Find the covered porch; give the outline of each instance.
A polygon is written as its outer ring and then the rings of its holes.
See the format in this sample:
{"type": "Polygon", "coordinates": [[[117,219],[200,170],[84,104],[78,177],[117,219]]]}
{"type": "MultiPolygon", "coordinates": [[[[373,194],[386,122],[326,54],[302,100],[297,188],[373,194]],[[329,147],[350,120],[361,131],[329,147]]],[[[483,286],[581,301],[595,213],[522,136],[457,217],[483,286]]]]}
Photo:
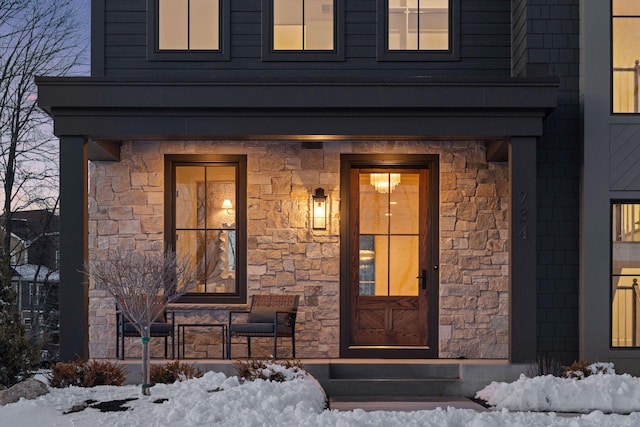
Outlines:
{"type": "MultiPolygon", "coordinates": [[[[344,82],[322,81],[148,82],[96,79],[39,79],[39,104],[54,117],[56,134],[61,138],[61,283],[61,358],[113,357],[103,343],[116,341],[100,338],[101,332],[114,329],[101,320],[109,316],[106,296],[90,290],[81,268],[90,255],[89,236],[95,235],[105,210],[99,206],[89,220],[88,161],[95,161],[107,177],[122,171],[124,178],[118,185],[133,185],[132,170],[145,163],[145,155],[160,156],[177,152],[198,153],[221,149],[257,158],[271,147],[313,150],[316,145],[332,164],[330,180],[340,190],[338,160],[341,154],[373,154],[382,163],[405,151],[421,155],[437,154],[453,164],[455,156],[446,150],[483,152],[482,163],[502,163],[506,169],[509,201],[508,228],[500,238],[509,240],[507,270],[508,315],[494,325],[505,332],[503,360],[513,364],[528,363],[536,359],[536,205],[536,140],[542,133],[543,117],[556,105],[557,79],[437,79],[418,77],[409,79],[344,82]]],[[[326,327],[340,333],[331,335],[332,341],[316,352],[330,359],[337,356],[382,357],[381,348],[371,348],[359,353],[353,352],[345,326],[348,292],[343,286],[344,268],[337,273],[330,305],[310,294],[306,300],[309,329],[301,328],[299,337],[307,337],[312,349],[313,333],[326,327]],[[313,321],[330,310],[333,318],[320,328],[313,321]]],[[[247,294],[263,290],[261,278],[269,264],[266,259],[263,266],[247,269],[247,294]]],[[[348,233],[340,228],[332,235],[311,237],[318,248],[346,241],[348,233]]],[[[427,357],[455,357],[439,350],[441,332],[437,322],[429,333],[435,340],[427,357]]],[[[115,222],[115,227],[126,234],[135,234],[132,221],[115,222]]],[[[293,293],[301,285],[289,275],[281,274],[293,293]]],[[[222,317],[228,306],[203,307],[222,317]]],[[[162,209],[162,195],[154,194],[154,208],[162,209]]],[[[338,211],[338,228],[346,222],[343,211],[338,211]]],[[[335,193],[335,207],[344,201],[344,194],[335,193]]],[[[149,175],[162,180],[161,170],[150,170],[149,175]]],[[[340,260],[348,255],[337,251],[330,255],[340,260]]],[[[261,172],[253,178],[256,183],[270,172],[261,172]]],[[[438,295],[429,310],[438,310],[438,295]]],[[[437,247],[434,262],[441,255],[437,247]]],[[[267,220],[255,227],[266,227],[267,220]]],[[[91,250],[98,246],[93,240],[91,250]]]]}

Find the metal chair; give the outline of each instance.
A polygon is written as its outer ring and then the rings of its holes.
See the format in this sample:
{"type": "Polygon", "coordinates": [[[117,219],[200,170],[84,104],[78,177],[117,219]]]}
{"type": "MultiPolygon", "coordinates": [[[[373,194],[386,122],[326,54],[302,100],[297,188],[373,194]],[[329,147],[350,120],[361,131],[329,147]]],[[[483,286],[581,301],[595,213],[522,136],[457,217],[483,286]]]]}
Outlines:
{"type": "MultiPolygon", "coordinates": [[[[175,326],[173,313],[164,311],[151,325],[150,330],[150,337],[164,337],[164,357],[167,358],[168,354],[168,339],[171,338],[171,357],[174,358],[174,336],[175,326]]],[[[126,317],[118,305],[116,308],[117,334],[116,357],[122,360],[125,358],[125,337],[140,337],[140,333],[126,317]]]]}
{"type": "Polygon", "coordinates": [[[247,337],[248,357],[251,357],[251,337],[273,337],[273,358],[277,360],[277,337],[290,337],[292,341],[292,357],[296,358],[295,343],[295,325],[299,296],[295,295],[268,295],[253,295],[249,310],[239,311],[230,311],[227,334],[227,358],[231,357],[231,337],[247,337]],[[234,317],[239,314],[247,314],[246,322],[240,322],[234,321],[234,317]]]}

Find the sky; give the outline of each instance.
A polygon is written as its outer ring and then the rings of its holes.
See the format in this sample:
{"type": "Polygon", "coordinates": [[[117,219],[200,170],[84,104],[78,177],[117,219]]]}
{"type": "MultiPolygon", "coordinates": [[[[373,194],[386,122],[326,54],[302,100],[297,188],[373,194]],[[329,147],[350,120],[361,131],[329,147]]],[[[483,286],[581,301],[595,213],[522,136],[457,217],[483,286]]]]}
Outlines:
{"type": "Polygon", "coordinates": [[[581,380],[548,376],[529,378],[523,377],[512,383],[492,383],[476,394],[494,407],[489,410],[456,409],[449,407],[412,412],[351,410],[347,411],[325,410],[325,393],[317,381],[303,371],[284,370],[281,366],[267,367],[283,372],[288,380],[280,383],[262,380],[242,382],[235,376],[228,377],[221,373],[207,372],[202,378],[167,384],[157,384],[151,388],[151,396],[142,396],[137,385],[55,389],[34,400],[24,400],[0,407],[0,426],[90,427],[179,426],[280,427],[293,426],[316,427],[355,427],[360,426],[409,427],[413,426],[446,427],[566,426],[615,427],[640,425],[640,411],[640,397],[640,379],[627,375],[603,374],[593,375],[581,380]],[[98,403],[120,399],[126,410],[119,412],[99,412],[98,403]]]}

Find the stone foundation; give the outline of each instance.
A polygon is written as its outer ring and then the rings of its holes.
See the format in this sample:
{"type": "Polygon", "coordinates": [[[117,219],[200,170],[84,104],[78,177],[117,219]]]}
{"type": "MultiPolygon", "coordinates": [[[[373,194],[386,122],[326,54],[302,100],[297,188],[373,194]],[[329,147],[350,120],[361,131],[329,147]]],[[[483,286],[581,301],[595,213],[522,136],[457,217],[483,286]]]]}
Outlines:
{"type": "MultiPolygon", "coordinates": [[[[249,295],[260,292],[282,292],[300,295],[296,340],[297,357],[302,358],[334,358],[339,356],[340,235],[340,153],[365,154],[396,153],[411,154],[438,154],[440,158],[440,358],[508,358],[508,239],[509,183],[506,163],[486,163],[484,143],[474,141],[346,141],[317,143],[317,148],[304,148],[299,141],[135,142],[123,143],[120,162],[93,162],[90,167],[89,232],[90,260],[103,258],[111,247],[159,252],[163,248],[164,184],[164,154],[245,154],[248,162],[248,204],[247,287],[249,295]],[[330,219],[327,231],[311,230],[309,226],[309,200],[311,192],[318,187],[323,187],[329,196],[330,219]]],[[[90,358],[115,357],[116,334],[114,301],[91,283],[89,291],[90,358]]],[[[187,357],[219,357],[220,351],[216,330],[208,333],[188,329],[187,357]]],[[[214,311],[196,307],[178,314],[177,323],[226,323],[228,307],[219,307],[214,311]]],[[[252,340],[255,357],[268,357],[271,353],[271,339],[252,340]]],[[[245,339],[238,339],[231,357],[246,357],[245,339]]],[[[128,339],[127,356],[138,356],[139,340],[128,339]]],[[[153,338],[153,356],[163,356],[163,339],[153,338]]],[[[282,341],[283,356],[289,355],[290,339],[282,341]]]]}

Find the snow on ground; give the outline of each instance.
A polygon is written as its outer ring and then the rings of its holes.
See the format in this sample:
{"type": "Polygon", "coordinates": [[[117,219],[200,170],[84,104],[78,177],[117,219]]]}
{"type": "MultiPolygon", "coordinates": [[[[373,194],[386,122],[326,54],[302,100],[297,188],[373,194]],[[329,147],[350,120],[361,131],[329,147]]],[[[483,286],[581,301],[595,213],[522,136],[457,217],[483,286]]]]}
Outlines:
{"type": "Polygon", "coordinates": [[[628,415],[607,414],[602,411],[623,412],[640,411],[640,379],[626,375],[592,375],[580,381],[550,377],[522,378],[512,383],[493,383],[477,394],[499,409],[482,412],[466,409],[441,408],[429,411],[397,412],[355,410],[342,412],[324,409],[325,397],[323,390],[312,377],[300,377],[280,383],[261,380],[241,383],[237,377],[228,377],[220,373],[208,372],[202,378],[169,384],[159,384],[151,388],[151,396],[141,395],[139,386],[103,386],[88,388],[51,389],[51,393],[34,400],[26,400],[0,407],[0,427],[21,426],[129,427],[138,426],[227,426],[231,427],[276,426],[335,427],[368,426],[425,426],[444,427],[462,426],[485,427],[520,426],[571,426],[615,427],[640,425],[640,412],[633,412],[628,415]],[[81,410],[87,400],[104,402],[118,399],[135,399],[122,403],[130,409],[120,412],[103,412],[91,407],[81,410]],[[551,412],[526,412],[530,410],[551,410],[561,412],[580,412],[585,414],[569,417],[551,412]],[[75,407],[78,412],[66,413],[75,407]]]}

